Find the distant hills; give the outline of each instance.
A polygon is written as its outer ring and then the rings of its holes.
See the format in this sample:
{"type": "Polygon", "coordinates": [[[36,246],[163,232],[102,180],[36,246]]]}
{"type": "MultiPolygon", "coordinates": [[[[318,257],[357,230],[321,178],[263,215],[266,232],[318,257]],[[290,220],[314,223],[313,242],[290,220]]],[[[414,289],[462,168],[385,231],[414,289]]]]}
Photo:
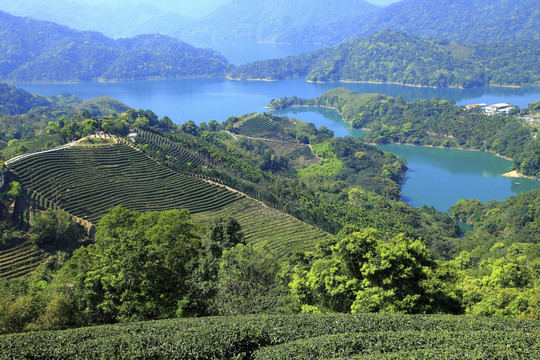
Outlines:
{"type": "Polygon", "coordinates": [[[403,0],[373,12],[369,18],[349,11],[348,16],[335,19],[334,23],[326,24],[310,24],[303,28],[276,38],[278,42],[300,43],[307,42],[319,42],[330,45],[357,38],[361,38],[386,29],[404,32],[415,35],[442,38],[458,41],[486,42],[493,41],[510,41],[536,39],[540,39],[540,3],[536,0],[403,0]]]}
{"type": "MultiPolygon", "coordinates": [[[[250,38],[260,41],[272,42],[281,39],[287,40],[299,31],[307,31],[314,26],[325,27],[337,21],[345,21],[345,19],[355,19],[359,16],[366,17],[381,8],[366,1],[360,0],[297,0],[293,1],[287,0],[231,0],[208,15],[190,24],[183,24],[172,30],[169,35],[185,39],[212,39],[250,38]]],[[[310,40],[317,42],[316,37],[310,40]]]]}
{"type": "MultiPolygon", "coordinates": [[[[178,6],[174,7],[172,1],[162,1],[152,3],[139,1],[118,1],[110,2],[96,0],[91,3],[86,3],[75,0],[26,0],[22,1],[0,0],[0,10],[6,11],[17,16],[33,17],[37,19],[55,22],[79,30],[87,30],[98,31],[112,38],[129,37],[142,34],[155,33],[166,34],[170,27],[193,21],[192,15],[195,12],[182,12],[178,6]]],[[[210,2],[219,0],[206,0],[210,2]]]]}
{"type": "Polygon", "coordinates": [[[272,2],[261,0],[232,0],[205,17],[193,23],[179,25],[168,33],[172,36],[186,39],[223,38],[245,38],[250,37],[256,40],[289,43],[321,43],[330,45],[357,38],[361,38],[386,29],[404,32],[415,35],[471,42],[508,41],[540,39],[540,3],[536,0],[403,0],[385,7],[379,7],[365,1],[344,0],[336,1],[321,0],[313,1],[302,0],[293,2],[282,0],[272,2]]]}
{"type": "Polygon", "coordinates": [[[150,33],[160,33],[193,43],[203,43],[208,40],[225,39],[248,39],[256,41],[283,43],[317,43],[331,45],[366,36],[387,29],[425,37],[445,38],[456,41],[479,42],[540,39],[540,5],[538,0],[402,0],[383,7],[386,1],[347,0],[274,0],[204,0],[194,3],[180,3],[170,0],[151,2],[144,0],[106,2],[101,0],[96,0],[89,4],[82,0],[30,0],[20,1],[0,0],[0,9],[21,16],[29,16],[62,24],[81,30],[95,30],[115,38],[150,33]]]}
{"type": "Polygon", "coordinates": [[[322,49],[311,53],[280,59],[261,61],[240,66],[230,71],[229,76],[235,79],[259,79],[276,80],[293,77],[305,77],[309,81],[325,82],[334,81],[359,81],[392,82],[413,85],[441,87],[457,86],[462,87],[474,87],[492,85],[515,85],[536,84],[540,83],[540,64],[537,57],[540,52],[540,40],[480,44],[476,43],[460,43],[443,40],[424,38],[386,30],[363,39],[351,41],[338,46],[322,49]]]}
{"type": "Polygon", "coordinates": [[[368,28],[368,32],[373,32],[388,29],[405,32],[416,35],[443,38],[459,41],[514,41],[530,39],[540,39],[540,2],[536,0],[402,0],[383,9],[368,28]]]}
{"type": "Polygon", "coordinates": [[[109,81],[188,76],[211,76],[223,73],[230,66],[225,58],[212,50],[196,48],[184,42],[162,35],[141,35],[131,38],[114,40],[96,32],[78,31],[54,23],[27,18],[16,17],[0,11],[0,80],[14,82],[73,82],[95,80],[109,81]]]}

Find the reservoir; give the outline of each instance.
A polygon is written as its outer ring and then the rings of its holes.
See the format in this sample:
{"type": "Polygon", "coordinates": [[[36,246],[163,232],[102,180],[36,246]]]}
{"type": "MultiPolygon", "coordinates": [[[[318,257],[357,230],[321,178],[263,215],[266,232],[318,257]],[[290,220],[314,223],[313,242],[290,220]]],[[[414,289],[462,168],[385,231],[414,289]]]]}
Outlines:
{"type": "MultiPolygon", "coordinates": [[[[344,83],[312,84],[298,78],[272,82],[260,81],[231,81],[224,78],[194,78],[105,83],[95,82],[76,84],[29,84],[17,85],[25,90],[43,95],[73,94],[84,99],[89,99],[104,95],[115,98],[137,109],[150,109],[161,117],[167,115],[177,124],[192,120],[197,123],[214,119],[221,122],[232,116],[239,116],[247,113],[268,111],[266,107],[272,99],[296,96],[304,98],[314,98],[331,89],[340,86],[362,93],[380,93],[390,96],[402,95],[407,101],[436,97],[453,100],[460,105],[483,102],[488,103],[507,102],[521,107],[540,99],[540,87],[509,88],[489,87],[470,89],[444,88],[423,88],[390,84],[344,83]]],[[[419,207],[425,204],[445,211],[461,198],[476,198],[483,201],[502,200],[517,193],[540,187],[540,182],[526,179],[510,179],[499,176],[510,170],[511,162],[486,153],[460,151],[456,150],[396,145],[385,145],[380,148],[406,158],[409,169],[402,186],[403,200],[413,206],[419,207]]],[[[336,136],[360,136],[363,131],[350,129],[337,113],[331,109],[311,108],[298,108],[274,113],[291,116],[333,129],[336,136]]]]}

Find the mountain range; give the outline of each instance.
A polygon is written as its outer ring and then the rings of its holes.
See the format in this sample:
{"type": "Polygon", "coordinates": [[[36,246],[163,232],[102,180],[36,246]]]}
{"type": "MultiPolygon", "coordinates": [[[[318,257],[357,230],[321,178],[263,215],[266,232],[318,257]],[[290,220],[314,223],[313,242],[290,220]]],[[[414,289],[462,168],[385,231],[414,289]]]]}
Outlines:
{"type": "Polygon", "coordinates": [[[203,0],[196,3],[176,2],[165,0],[151,3],[143,0],[108,2],[97,0],[90,4],[82,0],[52,0],[45,2],[37,0],[14,1],[0,0],[0,9],[19,16],[31,16],[39,19],[53,21],[80,30],[97,30],[108,36],[115,38],[151,33],[158,33],[171,36],[192,43],[201,43],[208,40],[223,39],[248,39],[256,41],[284,43],[321,43],[330,46],[388,29],[426,37],[445,38],[457,41],[483,42],[540,39],[540,5],[538,0],[403,0],[389,4],[385,2],[368,2],[364,0],[298,0],[293,2],[284,0],[269,1],[263,0],[203,0]]]}
{"type": "Polygon", "coordinates": [[[444,38],[457,41],[488,42],[493,41],[513,41],[535,39],[540,39],[540,3],[536,0],[403,0],[371,13],[368,17],[360,15],[354,16],[354,12],[350,15],[336,20],[330,24],[312,24],[276,38],[275,41],[291,43],[318,42],[331,45],[366,36],[387,29],[425,37],[444,38]]]}

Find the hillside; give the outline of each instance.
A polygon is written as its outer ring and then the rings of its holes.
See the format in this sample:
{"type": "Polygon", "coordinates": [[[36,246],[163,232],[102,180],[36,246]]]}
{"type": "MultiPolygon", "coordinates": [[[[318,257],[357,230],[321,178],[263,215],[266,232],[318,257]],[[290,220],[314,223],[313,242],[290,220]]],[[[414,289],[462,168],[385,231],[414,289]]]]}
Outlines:
{"type": "Polygon", "coordinates": [[[299,29],[316,24],[323,27],[335,21],[344,21],[349,18],[360,16],[367,16],[380,8],[366,1],[360,0],[341,0],[337,1],[319,0],[314,1],[302,0],[292,2],[284,0],[273,1],[257,0],[253,1],[245,0],[233,0],[223,5],[211,13],[192,23],[180,26],[172,30],[169,35],[184,39],[226,39],[245,38],[257,41],[273,42],[281,38],[286,38],[296,33],[299,29]]]}
{"type": "Polygon", "coordinates": [[[406,32],[410,34],[440,38],[445,38],[457,41],[478,42],[536,40],[540,40],[540,4],[535,0],[403,0],[397,3],[390,5],[378,14],[375,18],[369,30],[371,32],[387,29],[406,32]]]}
{"type": "MultiPolygon", "coordinates": [[[[122,144],[101,143],[97,139],[95,144],[75,146],[64,150],[45,153],[24,158],[8,165],[29,192],[30,207],[43,209],[51,207],[59,208],[72,215],[95,224],[113,207],[122,206],[130,210],[150,211],[186,208],[197,214],[196,218],[205,223],[217,216],[238,216],[247,240],[255,244],[271,238],[270,246],[278,253],[283,255],[294,250],[308,250],[319,240],[328,236],[326,233],[251,199],[241,200],[243,196],[224,187],[207,182],[200,178],[174,172],[159,164],[141,152],[122,144]],[[54,173],[54,179],[49,175],[54,173]]],[[[187,157],[183,161],[190,161],[187,157]]]]}
{"type": "Polygon", "coordinates": [[[338,20],[332,23],[321,25],[316,23],[310,24],[293,32],[283,34],[275,41],[296,43],[309,42],[317,42],[331,45],[354,39],[361,38],[385,29],[403,32],[424,37],[444,38],[456,41],[476,42],[540,40],[540,8],[537,0],[442,0],[403,0],[392,4],[373,13],[370,17],[356,16],[351,12],[351,17],[338,20]]]}
{"type": "Polygon", "coordinates": [[[210,76],[222,74],[229,66],[226,60],[219,54],[207,49],[198,49],[178,40],[166,36],[156,35],[142,35],[132,38],[114,40],[96,32],[77,31],[54,23],[27,18],[16,17],[0,11],[0,80],[12,82],[72,82],[96,80],[127,80],[170,77],[195,76],[210,76]]]}
{"type": "Polygon", "coordinates": [[[540,50],[540,41],[479,44],[475,43],[459,43],[434,39],[427,39],[391,31],[382,31],[367,38],[348,42],[337,46],[283,59],[261,61],[240,66],[230,71],[228,75],[234,79],[281,79],[299,76],[304,77],[309,81],[361,81],[392,82],[413,85],[441,87],[457,86],[462,87],[477,87],[491,85],[518,85],[535,84],[540,82],[540,65],[536,59],[540,50]]]}
{"type": "MultiPolygon", "coordinates": [[[[8,162],[4,172],[0,208],[0,332],[13,334],[0,338],[0,356],[23,357],[29,352],[38,357],[117,357],[178,356],[186,351],[203,358],[306,358],[308,353],[320,357],[359,358],[447,357],[451,354],[513,358],[537,354],[538,332],[531,321],[469,317],[388,315],[392,313],[427,314],[451,314],[538,319],[538,192],[530,192],[503,202],[460,201],[451,211],[454,218],[431,207],[413,208],[400,201],[400,183],[407,167],[401,158],[377,149],[355,137],[336,138],[328,128],[266,113],[230,117],[223,124],[216,121],[176,125],[167,117],[160,119],[152,111],[131,109],[119,114],[112,111],[116,104],[109,99],[105,115],[83,111],[75,113],[39,106],[22,115],[2,114],[1,123],[30,120],[22,140],[6,132],[0,145],[22,155],[8,162]],[[475,225],[475,230],[463,235],[455,220],[459,219],[475,225]],[[256,317],[209,318],[205,315],[257,315],[256,317]],[[46,151],[31,155],[23,144],[34,145],[33,149],[46,151]],[[130,129],[137,129],[136,139],[126,137],[130,129]],[[42,331],[81,327],[67,332],[42,331]],[[87,329],[83,326],[125,323],[87,329]],[[161,320],[199,316],[203,319],[161,320]],[[383,315],[353,315],[375,312],[383,315]],[[87,135],[102,131],[108,135],[87,135]]],[[[471,136],[471,146],[477,144],[479,128],[490,137],[514,122],[513,117],[492,117],[490,123],[480,115],[437,98],[412,102],[379,94],[357,94],[337,88],[316,99],[285,98],[274,101],[273,106],[311,105],[337,108],[353,125],[370,126],[379,120],[384,135],[421,135],[425,123],[440,131],[454,131],[453,125],[471,130],[454,134],[471,136]]],[[[33,98],[8,87],[17,106],[32,102],[33,98]]],[[[514,143],[514,133],[491,146],[514,143]]],[[[417,140],[437,140],[433,134],[417,140]]],[[[81,105],[68,96],[62,101],[81,105]]]]}

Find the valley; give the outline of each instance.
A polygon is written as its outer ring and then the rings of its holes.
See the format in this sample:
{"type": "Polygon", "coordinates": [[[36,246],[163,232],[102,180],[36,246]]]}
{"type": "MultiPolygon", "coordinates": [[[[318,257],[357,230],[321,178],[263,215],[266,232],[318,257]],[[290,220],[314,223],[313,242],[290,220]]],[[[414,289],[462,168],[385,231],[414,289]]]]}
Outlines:
{"type": "Polygon", "coordinates": [[[157,1],[52,0],[16,3],[0,0],[0,259],[0,359],[142,358],[165,359],[332,359],[520,359],[540,357],[540,277],[540,139],[539,7],[536,0],[462,0],[284,1],[247,0],[157,1]]]}

